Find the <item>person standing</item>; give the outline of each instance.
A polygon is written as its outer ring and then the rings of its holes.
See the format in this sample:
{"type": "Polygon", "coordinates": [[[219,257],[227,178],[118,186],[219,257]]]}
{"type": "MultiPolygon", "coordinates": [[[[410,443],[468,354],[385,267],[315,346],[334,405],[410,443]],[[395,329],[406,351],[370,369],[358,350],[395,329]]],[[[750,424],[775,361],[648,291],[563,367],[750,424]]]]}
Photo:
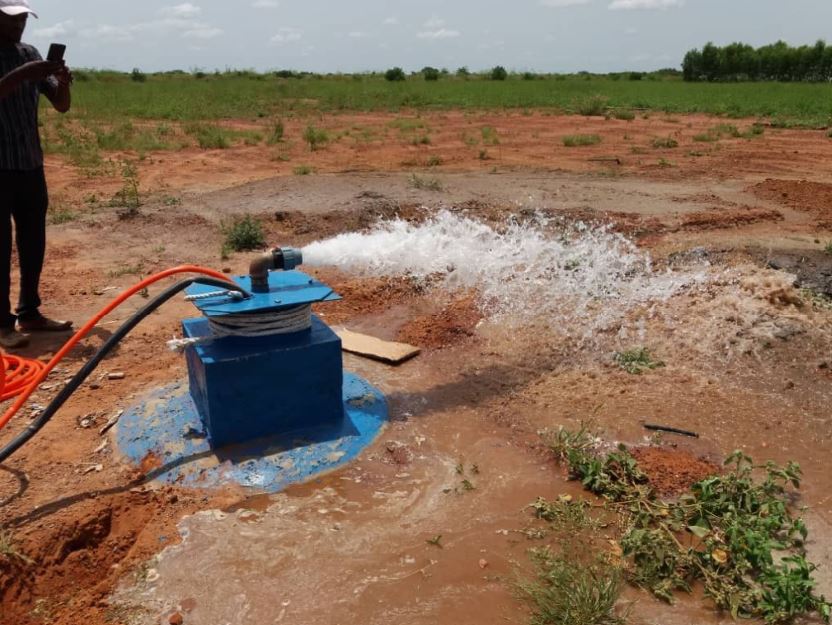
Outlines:
{"type": "Polygon", "coordinates": [[[21,41],[29,16],[37,17],[26,0],[0,0],[0,347],[11,348],[26,346],[29,338],[26,333],[71,330],[72,322],[51,320],[40,312],[39,284],[45,255],[48,195],[43,166],[43,156],[38,127],[39,95],[44,95],[58,112],[65,113],[70,109],[72,74],[63,61],[44,61],[36,48],[21,41]],[[12,219],[14,223],[20,270],[19,304],[14,315],[11,310],[10,296],[12,239],[12,219]]]}

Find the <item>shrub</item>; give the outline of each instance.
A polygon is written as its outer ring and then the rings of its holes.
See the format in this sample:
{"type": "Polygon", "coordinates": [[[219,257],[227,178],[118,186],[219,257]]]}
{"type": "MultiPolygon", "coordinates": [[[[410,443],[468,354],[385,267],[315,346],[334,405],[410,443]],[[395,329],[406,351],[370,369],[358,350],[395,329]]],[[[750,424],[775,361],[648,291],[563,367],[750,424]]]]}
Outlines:
{"type": "Polygon", "coordinates": [[[267,142],[269,145],[273,145],[282,142],[284,136],[285,130],[284,124],[281,120],[277,120],[274,125],[272,131],[271,135],[269,137],[267,142]]]}
{"type": "Polygon", "coordinates": [[[201,149],[226,149],[230,147],[229,133],[224,129],[219,126],[210,124],[193,124],[185,127],[185,132],[191,136],[195,137],[201,149]]]}
{"type": "Polygon", "coordinates": [[[607,106],[607,98],[599,95],[595,95],[577,104],[577,111],[580,115],[587,116],[603,116],[606,114],[607,106]]]}
{"type": "Polygon", "coordinates": [[[641,81],[645,75],[641,72],[631,72],[629,75],[629,80],[634,81],[641,81]]]}
{"type": "Polygon", "coordinates": [[[314,173],[314,169],[308,165],[301,165],[294,168],[293,172],[295,175],[302,176],[309,175],[314,173]]]}
{"type": "Polygon", "coordinates": [[[438,81],[440,76],[440,70],[429,66],[427,66],[422,69],[422,73],[426,81],[438,81]]]}
{"type": "Polygon", "coordinates": [[[524,72],[522,75],[522,79],[525,81],[532,81],[538,79],[538,75],[534,73],[530,72],[524,72]]]}
{"type": "Polygon", "coordinates": [[[504,67],[500,66],[495,66],[491,71],[490,76],[491,80],[503,81],[507,79],[508,75],[507,71],[504,67]]]}
{"type": "Polygon", "coordinates": [[[459,77],[463,78],[467,78],[471,75],[469,70],[466,66],[462,66],[456,70],[456,75],[459,77]]]}
{"type": "Polygon", "coordinates": [[[234,218],[231,222],[225,223],[222,227],[225,238],[223,248],[223,252],[234,251],[248,251],[262,248],[267,244],[261,223],[257,219],[247,214],[246,216],[234,218]]]}
{"type": "Polygon", "coordinates": [[[635,119],[635,115],[633,111],[629,110],[616,110],[613,114],[615,119],[627,121],[632,121],[635,119]]]}
{"type": "Polygon", "coordinates": [[[596,134],[591,134],[587,135],[574,135],[564,136],[562,140],[565,147],[570,147],[589,146],[601,143],[601,137],[596,134]]]}
{"type": "Polygon", "coordinates": [[[676,140],[671,137],[660,137],[653,140],[652,144],[654,148],[659,149],[669,149],[678,147],[679,144],[677,140],[676,140]]]}
{"type": "Polygon", "coordinates": [[[385,73],[385,79],[390,82],[406,81],[406,77],[405,73],[403,69],[399,67],[393,67],[395,68],[388,69],[385,73]]]}
{"type": "Polygon", "coordinates": [[[329,137],[325,130],[317,129],[313,126],[309,125],[304,132],[303,138],[309,145],[311,150],[314,151],[329,141],[329,137]]]}
{"type": "Polygon", "coordinates": [[[134,68],[131,73],[131,80],[134,82],[145,83],[147,78],[146,74],[142,72],[139,68],[134,68]]]}

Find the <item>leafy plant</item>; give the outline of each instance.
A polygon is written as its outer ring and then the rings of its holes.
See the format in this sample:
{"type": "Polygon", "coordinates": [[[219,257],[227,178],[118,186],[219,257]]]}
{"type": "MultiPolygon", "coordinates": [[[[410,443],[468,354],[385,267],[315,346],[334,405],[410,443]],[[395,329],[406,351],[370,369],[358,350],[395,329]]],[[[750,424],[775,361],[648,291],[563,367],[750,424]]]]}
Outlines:
{"type": "Polygon", "coordinates": [[[572,135],[564,136],[562,139],[564,146],[569,147],[589,146],[601,143],[601,137],[596,134],[591,134],[587,135],[572,135]]]}
{"type": "Polygon", "coordinates": [[[268,138],[267,143],[270,145],[274,145],[279,143],[283,141],[285,132],[285,128],[284,124],[282,120],[277,120],[274,124],[272,131],[268,138]]]}
{"type": "Polygon", "coordinates": [[[138,171],[135,163],[125,159],[121,164],[122,187],[113,197],[110,202],[110,207],[120,207],[125,209],[119,213],[119,218],[128,218],[137,215],[141,204],[141,199],[139,189],[139,184],[138,171]]]}
{"type": "Polygon", "coordinates": [[[8,560],[18,560],[27,564],[34,564],[34,561],[24,554],[22,552],[17,545],[11,532],[0,530],[0,558],[8,560]]]}
{"type": "Polygon", "coordinates": [[[305,141],[309,144],[311,151],[315,151],[325,144],[329,141],[328,133],[322,129],[318,129],[311,125],[309,125],[304,132],[303,137],[305,141]]]}
{"type": "MultiPolygon", "coordinates": [[[[678,590],[689,592],[694,582],[702,582],[705,593],[718,608],[730,612],[734,618],[759,618],[770,624],[785,623],[800,615],[816,613],[828,624],[832,612],[832,605],[822,596],[815,595],[814,566],[804,558],[808,530],[802,518],[793,515],[790,506],[793,496],[792,489],[800,488],[801,472],[797,463],[755,465],[750,457],[737,450],[725,460],[726,473],[704,479],[675,501],[660,501],[640,470],[634,457],[622,446],[604,456],[590,445],[591,435],[584,426],[577,433],[561,431],[551,445],[558,458],[566,461],[572,474],[590,490],[605,498],[623,518],[621,524],[626,529],[620,540],[628,580],[670,603],[678,590]]],[[[552,507],[538,503],[536,508],[547,514],[552,507]]]]}
{"type": "Polygon", "coordinates": [[[665,366],[663,362],[654,360],[651,355],[648,349],[644,347],[641,347],[615,353],[614,360],[620,367],[629,373],[639,375],[646,371],[656,369],[665,366]]]}
{"type": "Polygon", "coordinates": [[[262,225],[258,220],[248,214],[242,217],[236,217],[231,221],[223,224],[222,229],[225,236],[223,248],[224,252],[231,251],[246,251],[260,249],[266,245],[266,240],[262,225]]]}

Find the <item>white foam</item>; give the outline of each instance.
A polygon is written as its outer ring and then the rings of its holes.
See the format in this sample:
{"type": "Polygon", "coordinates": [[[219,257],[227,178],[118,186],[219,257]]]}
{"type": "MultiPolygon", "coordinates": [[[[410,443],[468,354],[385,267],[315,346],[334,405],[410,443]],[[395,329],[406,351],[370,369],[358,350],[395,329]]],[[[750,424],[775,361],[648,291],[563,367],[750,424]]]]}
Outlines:
{"type": "Polygon", "coordinates": [[[451,290],[475,289],[479,293],[483,310],[493,319],[505,322],[544,318],[553,328],[567,324],[578,325],[583,333],[591,333],[619,321],[636,306],[666,300],[685,288],[705,281],[705,272],[654,271],[650,257],[627,238],[604,227],[557,223],[540,216],[527,222],[510,221],[503,227],[496,229],[482,222],[444,210],[422,223],[414,224],[398,219],[378,222],[369,232],[343,234],[330,239],[313,243],[303,249],[305,264],[315,266],[335,266],[360,275],[383,276],[441,277],[442,287],[451,290]]]}

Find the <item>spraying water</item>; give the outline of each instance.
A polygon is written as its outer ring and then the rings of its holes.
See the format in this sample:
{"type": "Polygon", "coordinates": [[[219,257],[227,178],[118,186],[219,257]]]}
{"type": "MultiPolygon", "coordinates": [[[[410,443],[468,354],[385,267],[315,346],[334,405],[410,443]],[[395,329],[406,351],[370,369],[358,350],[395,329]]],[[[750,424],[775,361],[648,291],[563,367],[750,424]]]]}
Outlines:
{"type": "Polygon", "coordinates": [[[442,286],[449,290],[477,290],[484,313],[496,321],[524,323],[532,318],[545,318],[552,327],[581,320],[584,333],[590,333],[622,319],[635,306],[667,299],[688,286],[704,280],[704,275],[654,271],[649,255],[639,250],[630,240],[606,227],[591,227],[582,223],[563,225],[540,216],[524,223],[512,219],[501,229],[448,211],[442,211],[421,224],[414,224],[398,219],[378,222],[369,232],[344,234],[309,245],[302,251],[307,265],[332,265],[361,275],[382,276],[440,277],[442,286]]]}

